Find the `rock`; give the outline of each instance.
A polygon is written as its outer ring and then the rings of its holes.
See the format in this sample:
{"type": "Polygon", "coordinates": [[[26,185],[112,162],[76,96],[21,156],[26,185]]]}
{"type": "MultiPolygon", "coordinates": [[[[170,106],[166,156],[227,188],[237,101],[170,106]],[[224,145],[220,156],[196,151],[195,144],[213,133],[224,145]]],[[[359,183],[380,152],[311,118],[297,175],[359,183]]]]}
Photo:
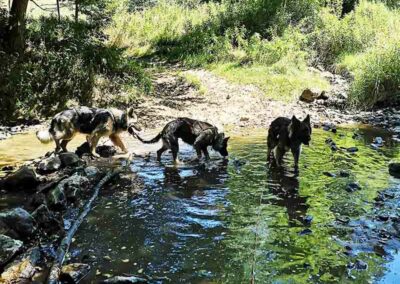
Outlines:
{"type": "Polygon", "coordinates": [[[346,191],[350,192],[354,192],[354,191],[362,189],[361,188],[361,186],[356,182],[352,182],[348,184],[346,188],[346,191]]]}
{"type": "Polygon", "coordinates": [[[382,146],[380,145],[376,145],[378,144],[371,143],[370,146],[373,150],[377,150],[382,146]]]}
{"type": "Polygon", "coordinates": [[[4,166],[2,169],[2,171],[10,171],[14,170],[14,167],[9,165],[8,166],[4,166]]]}
{"type": "Polygon", "coordinates": [[[51,191],[49,193],[47,197],[47,201],[48,205],[51,209],[57,210],[61,210],[65,208],[66,206],[66,198],[63,187],[60,187],[59,185],[51,191]]]}
{"type": "Polygon", "coordinates": [[[37,168],[37,171],[42,174],[45,174],[54,172],[60,169],[61,167],[61,162],[60,158],[56,156],[53,156],[42,160],[39,164],[37,168]]]}
{"type": "Polygon", "coordinates": [[[30,168],[24,166],[19,169],[19,170],[12,174],[8,176],[3,180],[2,185],[5,189],[12,190],[20,190],[18,189],[30,190],[34,189],[40,183],[37,177],[35,172],[30,168]]]}
{"type": "Polygon", "coordinates": [[[86,193],[90,185],[90,183],[87,177],[81,176],[78,174],[74,174],[74,175],[68,178],[67,178],[60,182],[59,186],[63,186],[63,189],[67,199],[71,201],[76,201],[80,195],[82,193],[86,193]]]}
{"type": "Polygon", "coordinates": [[[56,232],[63,231],[63,227],[61,222],[55,217],[54,213],[50,211],[46,205],[42,204],[32,213],[32,216],[35,220],[39,227],[47,233],[51,234],[56,232]]]}
{"type": "Polygon", "coordinates": [[[394,162],[393,162],[389,164],[389,171],[390,175],[391,175],[397,178],[400,178],[400,163],[394,162]]]}
{"type": "Polygon", "coordinates": [[[89,272],[91,268],[90,265],[82,263],[74,263],[66,265],[65,265],[61,268],[60,281],[64,283],[79,283],[79,281],[83,279],[89,272]]]}
{"type": "Polygon", "coordinates": [[[97,167],[91,166],[89,166],[84,169],[84,171],[85,175],[90,179],[94,179],[98,177],[100,173],[99,169],[97,167]]]}
{"type": "Polygon", "coordinates": [[[120,283],[124,284],[135,283],[150,283],[146,279],[134,276],[116,276],[102,281],[101,283],[110,283],[115,284],[120,283]]]}
{"type": "Polygon", "coordinates": [[[96,153],[100,155],[102,157],[106,158],[114,156],[117,152],[117,149],[113,146],[106,145],[102,145],[97,147],[96,148],[96,153]]]}
{"type": "Polygon", "coordinates": [[[37,271],[37,266],[41,260],[41,256],[39,247],[30,249],[15,261],[6,267],[0,278],[0,283],[33,283],[32,279],[37,271]]]}
{"type": "Polygon", "coordinates": [[[81,157],[86,154],[90,154],[90,146],[88,142],[86,142],[84,143],[78,147],[77,148],[75,152],[76,155],[77,153],[77,156],[81,157]]]}
{"type": "Polygon", "coordinates": [[[4,266],[4,265],[12,259],[15,254],[19,252],[23,245],[23,241],[15,240],[5,235],[0,235],[0,267],[4,266]]]}
{"type": "Polygon", "coordinates": [[[58,156],[61,162],[62,167],[70,167],[77,166],[82,162],[78,155],[74,153],[70,152],[63,152],[65,153],[60,153],[58,156]]]}
{"type": "Polygon", "coordinates": [[[32,216],[25,210],[21,208],[16,208],[0,212],[0,233],[4,234],[17,239],[26,239],[33,235],[36,229],[34,222],[35,222],[32,216]]]}
{"type": "Polygon", "coordinates": [[[308,89],[303,90],[302,94],[301,94],[299,99],[304,102],[311,103],[313,102],[320,97],[323,92],[317,89],[310,89],[306,88],[308,89]]]}

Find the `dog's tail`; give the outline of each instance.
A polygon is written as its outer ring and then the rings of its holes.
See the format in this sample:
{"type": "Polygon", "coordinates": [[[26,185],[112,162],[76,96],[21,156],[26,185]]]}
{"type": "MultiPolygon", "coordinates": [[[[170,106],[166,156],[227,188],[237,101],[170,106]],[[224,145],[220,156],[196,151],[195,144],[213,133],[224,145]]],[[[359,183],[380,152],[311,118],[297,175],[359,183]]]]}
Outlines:
{"type": "Polygon", "coordinates": [[[36,136],[38,140],[42,143],[46,144],[52,141],[53,141],[53,137],[50,133],[49,130],[40,130],[36,132],[36,136]]]}
{"type": "Polygon", "coordinates": [[[129,128],[128,131],[131,135],[135,137],[140,141],[143,143],[148,144],[153,144],[157,142],[161,139],[162,135],[162,133],[157,134],[157,136],[150,140],[145,140],[138,135],[132,128],[129,128]]]}

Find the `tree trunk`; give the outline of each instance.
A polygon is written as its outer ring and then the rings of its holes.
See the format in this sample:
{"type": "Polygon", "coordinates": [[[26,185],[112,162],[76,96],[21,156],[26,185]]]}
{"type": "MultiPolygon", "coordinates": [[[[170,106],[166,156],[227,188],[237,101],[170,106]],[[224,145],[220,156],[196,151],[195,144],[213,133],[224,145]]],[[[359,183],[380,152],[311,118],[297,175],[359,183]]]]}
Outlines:
{"type": "Polygon", "coordinates": [[[79,13],[79,0],[75,0],[75,23],[79,22],[78,21],[79,13]]]}
{"type": "Polygon", "coordinates": [[[58,21],[59,23],[61,19],[60,9],[60,5],[59,0],[56,0],[57,9],[58,21]]]}
{"type": "Polygon", "coordinates": [[[15,52],[22,53],[24,49],[25,45],[25,38],[24,34],[25,28],[25,18],[28,4],[29,0],[13,0],[10,12],[9,25],[9,31],[8,38],[9,48],[11,52],[15,52]]]}

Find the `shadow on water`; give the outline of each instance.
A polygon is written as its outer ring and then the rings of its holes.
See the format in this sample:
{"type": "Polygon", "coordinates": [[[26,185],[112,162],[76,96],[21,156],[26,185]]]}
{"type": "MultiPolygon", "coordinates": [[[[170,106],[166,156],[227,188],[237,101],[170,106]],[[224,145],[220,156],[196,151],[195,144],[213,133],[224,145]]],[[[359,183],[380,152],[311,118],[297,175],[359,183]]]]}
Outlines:
{"type": "Polygon", "coordinates": [[[83,283],[95,283],[111,275],[134,274],[169,278],[171,283],[249,283],[252,278],[257,283],[320,283],[335,282],[364,283],[369,282],[394,283],[400,279],[396,271],[400,261],[396,251],[400,248],[395,218],[399,218],[398,208],[400,203],[399,182],[388,175],[387,170],[388,161],[399,156],[397,146],[392,143],[387,133],[369,129],[339,129],[337,134],[316,130],[313,136],[312,147],[304,147],[298,176],[293,173],[293,160],[289,154],[285,159],[283,169],[267,169],[266,162],[265,131],[253,133],[231,139],[229,161],[215,156],[207,163],[188,162],[194,154],[191,147],[182,147],[181,159],[188,161],[174,168],[168,154],[163,157],[164,164],[157,164],[153,153],[149,159],[136,159],[131,165],[131,170],[139,176],[144,190],[132,195],[134,185],[114,186],[104,190],[97,206],[79,232],[72,249],[72,260],[90,262],[94,267],[83,283]],[[384,147],[377,150],[371,149],[370,144],[375,136],[382,136],[386,142],[384,147]],[[339,150],[333,152],[324,141],[330,137],[337,143],[339,150]],[[345,189],[352,182],[359,182],[361,189],[351,192],[345,189]],[[391,199],[377,204],[377,198],[385,192],[391,199]],[[377,220],[379,213],[395,217],[389,219],[377,220]],[[359,150],[355,153],[350,153],[345,149],[356,146],[359,150]],[[367,269],[360,269],[360,262],[368,265],[367,269]],[[322,172],[330,172],[337,177],[326,176],[322,172]],[[343,177],[339,175],[340,171],[349,173],[343,177]],[[375,248],[378,244],[381,249],[379,254],[375,248]]]}

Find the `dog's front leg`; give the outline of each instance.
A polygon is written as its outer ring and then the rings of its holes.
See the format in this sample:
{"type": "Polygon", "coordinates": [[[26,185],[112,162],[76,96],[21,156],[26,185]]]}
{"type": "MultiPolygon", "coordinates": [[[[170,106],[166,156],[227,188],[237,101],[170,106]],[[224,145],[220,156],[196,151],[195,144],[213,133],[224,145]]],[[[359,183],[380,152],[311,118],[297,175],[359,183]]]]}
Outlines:
{"type": "Polygon", "coordinates": [[[206,160],[208,160],[206,161],[210,160],[210,157],[208,152],[207,147],[203,147],[202,150],[206,160]]]}
{"type": "Polygon", "coordinates": [[[292,153],[294,158],[294,165],[296,172],[298,169],[299,159],[301,151],[301,145],[297,145],[299,146],[292,147],[291,150],[292,153]]]}
{"type": "Polygon", "coordinates": [[[111,141],[112,141],[114,145],[120,148],[123,152],[124,153],[128,153],[128,149],[125,146],[121,139],[118,135],[119,134],[111,134],[109,137],[111,141]]]}

